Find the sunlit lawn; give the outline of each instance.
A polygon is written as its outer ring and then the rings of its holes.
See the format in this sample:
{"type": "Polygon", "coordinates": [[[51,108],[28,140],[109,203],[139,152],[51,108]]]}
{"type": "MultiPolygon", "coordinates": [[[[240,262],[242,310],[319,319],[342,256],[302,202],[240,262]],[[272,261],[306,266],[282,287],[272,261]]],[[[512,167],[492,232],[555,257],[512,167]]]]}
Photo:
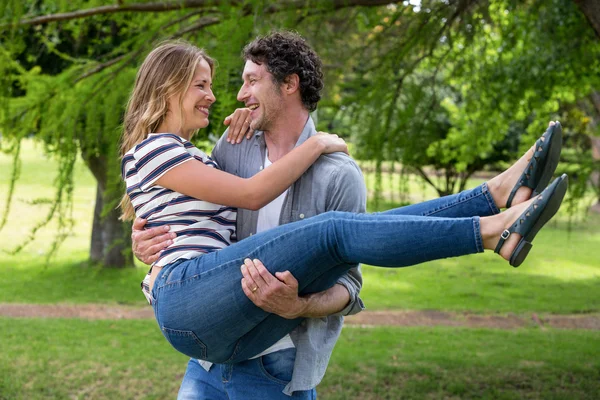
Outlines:
{"type": "MultiPolygon", "coordinates": [[[[476,398],[505,399],[525,398],[538,399],[596,399],[600,389],[600,332],[523,329],[514,331],[453,328],[388,328],[370,329],[346,328],[334,352],[326,377],[318,389],[320,399],[351,399],[476,398]]],[[[0,319],[0,399],[158,399],[175,398],[187,361],[185,357],[172,350],[153,321],[109,321],[0,319]]]]}

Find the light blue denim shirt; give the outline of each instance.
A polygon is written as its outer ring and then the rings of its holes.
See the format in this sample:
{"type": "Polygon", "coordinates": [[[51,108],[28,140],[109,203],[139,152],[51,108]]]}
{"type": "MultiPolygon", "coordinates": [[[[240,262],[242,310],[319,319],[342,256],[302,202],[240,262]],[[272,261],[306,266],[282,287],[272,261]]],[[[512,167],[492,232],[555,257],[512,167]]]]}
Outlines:
{"type": "MultiPolygon", "coordinates": [[[[351,158],[341,152],[321,156],[290,188],[283,204],[280,219],[280,225],[310,217],[328,211],[365,212],[366,202],[366,188],[361,170],[351,158]]],[[[365,308],[359,294],[362,284],[362,276],[358,265],[339,279],[338,283],[346,287],[350,295],[350,303],[337,314],[322,318],[308,318],[290,334],[297,350],[292,379],[283,392],[290,395],[293,391],[308,390],[318,386],[324,375],[334,346],[342,330],[343,316],[356,314],[365,308]]],[[[226,131],[213,150],[212,157],[222,170],[247,179],[262,170],[266,149],[264,133],[258,130],[250,140],[244,139],[241,144],[232,145],[226,142],[226,131]]],[[[241,240],[255,233],[257,227],[258,211],[238,209],[237,226],[237,239],[241,240]]],[[[311,136],[317,133],[313,120],[309,117],[296,145],[300,145],[311,136]]]]}

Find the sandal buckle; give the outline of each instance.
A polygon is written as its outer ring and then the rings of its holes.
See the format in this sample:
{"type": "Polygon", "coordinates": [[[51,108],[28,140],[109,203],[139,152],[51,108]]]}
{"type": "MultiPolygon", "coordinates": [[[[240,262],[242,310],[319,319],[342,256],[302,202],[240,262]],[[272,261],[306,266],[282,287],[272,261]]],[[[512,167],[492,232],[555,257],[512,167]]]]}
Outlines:
{"type": "Polygon", "coordinates": [[[507,230],[504,230],[502,234],[501,233],[501,238],[505,240],[510,236],[511,232],[507,230]]]}

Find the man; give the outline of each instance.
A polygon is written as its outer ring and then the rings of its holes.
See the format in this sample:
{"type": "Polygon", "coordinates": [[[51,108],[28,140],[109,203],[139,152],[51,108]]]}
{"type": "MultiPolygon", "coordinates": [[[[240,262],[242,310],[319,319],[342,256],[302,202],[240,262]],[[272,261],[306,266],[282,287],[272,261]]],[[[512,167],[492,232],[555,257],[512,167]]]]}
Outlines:
{"type": "MultiPolygon", "coordinates": [[[[246,268],[241,284],[246,294],[258,307],[286,318],[307,317],[300,326],[267,350],[242,363],[227,365],[215,365],[195,359],[190,360],[179,393],[179,399],[264,399],[316,399],[316,386],[321,380],[343,323],[343,315],[355,314],[365,308],[358,295],[363,281],[358,266],[347,273],[330,290],[299,297],[296,279],[288,272],[273,276],[259,264],[246,268]],[[254,279],[265,279],[258,292],[254,279]]],[[[317,132],[309,113],[316,108],[323,85],[320,59],[299,35],[288,32],[276,32],[255,40],[245,47],[243,55],[246,62],[243,73],[243,85],[237,96],[251,110],[247,122],[254,133],[250,139],[236,145],[227,142],[227,131],[214,148],[212,156],[222,170],[247,178],[267,167],[317,132]]],[[[256,232],[332,210],[365,212],[366,192],[363,177],[356,163],[344,154],[337,153],[320,157],[310,169],[281,196],[259,211],[238,210],[237,237],[240,241],[256,232]]],[[[158,250],[169,244],[174,235],[153,229],[142,231],[144,221],[136,221],[133,234],[135,255],[144,262],[151,262],[158,250]]]]}

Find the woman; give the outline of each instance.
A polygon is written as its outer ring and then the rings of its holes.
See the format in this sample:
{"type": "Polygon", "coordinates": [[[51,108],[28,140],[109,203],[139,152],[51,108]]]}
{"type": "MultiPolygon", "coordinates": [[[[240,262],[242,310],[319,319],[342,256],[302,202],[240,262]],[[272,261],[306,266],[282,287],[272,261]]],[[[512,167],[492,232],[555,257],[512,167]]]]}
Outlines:
{"type": "MultiPolygon", "coordinates": [[[[256,355],[293,329],[302,319],[287,320],[260,310],[242,293],[240,267],[246,258],[260,259],[274,272],[286,269],[298,280],[300,294],[322,291],[332,286],[341,274],[358,262],[391,267],[412,265],[433,259],[463,255],[493,249],[516,267],[524,260],[538,231],[558,210],[567,186],[566,176],[557,179],[537,197],[514,205],[505,212],[490,217],[444,218],[409,215],[398,209],[374,215],[343,213],[328,213],[266,231],[229,246],[235,235],[235,207],[259,209],[281,194],[323,153],[347,150],[342,140],[333,135],[317,135],[250,179],[239,178],[220,171],[213,161],[188,141],[197,130],[207,126],[210,107],[215,100],[210,87],[213,71],[213,61],[200,50],[188,44],[166,43],[150,53],[140,68],[126,114],[122,150],[122,173],[128,189],[122,203],[125,218],[139,215],[154,226],[169,224],[178,236],[154,264],[144,284],[144,291],[153,308],[162,333],[176,349],[189,356],[219,363],[242,361],[256,355]]],[[[560,148],[560,129],[552,127],[537,143],[531,162],[510,196],[509,205],[518,189],[527,186],[538,192],[548,183],[556,165],[560,148]]],[[[435,207],[435,200],[423,207],[435,207]]]]}

